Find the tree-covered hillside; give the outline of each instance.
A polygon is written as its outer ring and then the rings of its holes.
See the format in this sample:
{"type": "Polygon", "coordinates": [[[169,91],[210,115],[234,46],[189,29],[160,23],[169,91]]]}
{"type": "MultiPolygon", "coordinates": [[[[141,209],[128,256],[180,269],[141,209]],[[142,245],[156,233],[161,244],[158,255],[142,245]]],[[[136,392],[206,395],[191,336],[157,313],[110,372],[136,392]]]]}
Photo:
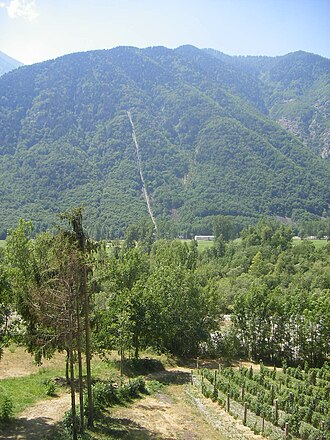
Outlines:
{"type": "Polygon", "coordinates": [[[277,57],[252,56],[242,57],[232,57],[210,49],[207,53],[238,69],[243,73],[252,75],[255,81],[259,80],[259,84],[262,89],[263,102],[270,116],[286,129],[299,138],[307,145],[312,148],[324,158],[330,157],[330,125],[329,121],[330,107],[330,60],[317,55],[300,51],[277,57]]]}
{"type": "Polygon", "coordinates": [[[43,229],[54,221],[55,213],[77,204],[86,206],[86,227],[93,236],[120,236],[129,224],[145,219],[148,215],[137,160],[136,147],[132,137],[132,128],[127,111],[131,112],[139,148],[140,161],[153,212],[161,230],[170,227],[179,233],[188,232],[194,224],[203,227],[212,216],[222,214],[252,218],[264,215],[291,216],[298,212],[317,217],[324,215],[328,207],[330,183],[329,164],[267,116],[267,104],[263,84],[256,76],[192,46],[184,46],[174,50],[158,47],[143,49],[128,47],[74,54],[31,66],[23,67],[0,78],[0,232],[3,237],[8,228],[16,224],[19,217],[31,218],[38,229],[43,229]]]}

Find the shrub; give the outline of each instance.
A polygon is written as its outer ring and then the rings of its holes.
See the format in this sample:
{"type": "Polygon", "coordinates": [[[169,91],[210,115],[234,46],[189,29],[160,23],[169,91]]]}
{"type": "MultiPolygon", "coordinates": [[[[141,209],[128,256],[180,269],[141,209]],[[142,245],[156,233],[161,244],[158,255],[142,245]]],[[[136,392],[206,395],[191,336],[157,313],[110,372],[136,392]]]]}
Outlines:
{"type": "Polygon", "coordinates": [[[14,411],[13,412],[14,407],[12,399],[6,396],[1,404],[0,409],[0,421],[5,423],[9,422],[12,417],[13,417],[14,411]]]}
{"type": "MultiPolygon", "coordinates": [[[[71,409],[66,412],[62,421],[62,423],[61,421],[63,427],[66,432],[72,433],[73,424],[73,420],[72,413],[71,409]]],[[[80,412],[79,411],[79,407],[76,407],[77,415],[76,413],[76,421],[77,431],[79,432],[81,427],[80,426],[80,419],[77,414],[80,412]]]]}
{"type": "Polygon", "coordinates": [[[46,394],[49,396],[53,396],[55,395],[56,385],[54,380],[52,379],[48,379],[44,381],[44,384],[46,388],[46,394]]]}

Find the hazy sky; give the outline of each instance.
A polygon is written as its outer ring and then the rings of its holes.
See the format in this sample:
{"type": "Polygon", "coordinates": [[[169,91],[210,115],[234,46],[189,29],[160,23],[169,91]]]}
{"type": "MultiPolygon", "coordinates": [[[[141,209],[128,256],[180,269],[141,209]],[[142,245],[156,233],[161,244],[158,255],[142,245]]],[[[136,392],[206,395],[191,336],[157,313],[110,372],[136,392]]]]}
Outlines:
{"type": "Polygon", "coordinates": [[[330,58],[330,0],[135,0],[0,0],[0,50],[26,64],[41,61],[72,52],[109,48],[124,45],[143,47],[161,45],[172,48],[185,44],[191,44],[200,48],[211,47],[231,55],[279,55],[298,50],[302,50],[319,54],[330,58]]]}

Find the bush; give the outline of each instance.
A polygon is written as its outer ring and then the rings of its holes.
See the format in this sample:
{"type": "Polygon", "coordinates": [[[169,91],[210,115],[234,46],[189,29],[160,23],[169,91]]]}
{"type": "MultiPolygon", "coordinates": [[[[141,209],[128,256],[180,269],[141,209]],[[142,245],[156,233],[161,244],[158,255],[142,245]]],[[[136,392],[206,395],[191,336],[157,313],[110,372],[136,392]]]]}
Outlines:
{"type": "Polygon", "coordinates": [[[146,392],[145,381],[143,377],[141,376],[138,377],[129,381],[130,382],[126,385],[128,389],[129,396],[132,397],[138,397],[139,395],[139,393],[144,393],[146,392]]]}
{"type": "MultiPolygon", "coordinates": [[[[145,381],[143,377],[138,377],[131,380],[127,383],[118,386],[111,381],[105,382],[97,382],[93,385],[92,389],[93,397],[93,404],[95,416],[98,417],[103,409],[116,403],[123,402],[130,400],[131,398],[135,398],[139,396],[139,393],[147,393],[145,381]]],[[[86,415],[88,411],[87,400],[86,398],[84,411],[86,415]]]]}
{"type": "Polygon", "coordinates": [[[14,411],[13,412],[14,407],[12,399],[6,396],[1,404],[0,409],[0,422],[4,422],[5,423],[9,422],[12,417],[13,417],[14,411]]]}
{"type": "Polygon", "coordinates": [[[46,388],[46,394],[49,396],[55,396],[56,385],[54,380],[52,379],[48,379],[44,381],[44,384],[46,388]]]}
{"type": "MultiPolygon", "coordinates": [[[[118,402],[117,388],[115,384],[111,381],[105,382],[97,382],[92,386],[93,404],[95,415],[98,416],[103,409],[114,404],[118,402]]],[[[85,405],[84,411],[86,416],[88,413],[88,403],[86,398],[84,407],[85,405]]]]}
{"type": "MultiPolygon", "coordinates": [[[[62,421],[62,423],[61,421],[63,427],[66,432],[72,433],[73,426],[73,422],[72,411],[71,409],[66,412],[62,421]]],[[[79,432],[81,427],[80,424],[80,419],[77,414],[79,413],[79,407],[76,407],[76,412],[77,410],[76,417],[75,416],[76,420],[77,431],[79,432]]]]}

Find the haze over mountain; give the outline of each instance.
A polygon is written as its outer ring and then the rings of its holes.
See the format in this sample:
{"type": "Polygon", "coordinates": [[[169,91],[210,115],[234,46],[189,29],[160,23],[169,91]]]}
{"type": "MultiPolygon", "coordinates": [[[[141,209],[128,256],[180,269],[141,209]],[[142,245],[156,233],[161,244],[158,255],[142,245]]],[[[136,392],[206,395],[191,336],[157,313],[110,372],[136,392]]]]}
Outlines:
{"type": "Polygon", "coordinates": [[[0,51],[0,76],[6,73],[23,65],[24,64],[20,62],[0,51]]]}
{"type": "Polygon", "coordinates": [[[179,232],[207,230],[213,215],[221,214],[251,218],[265,215],[295,217],[308,216],[312,218],[324,215],[328,210],[330,184],[329,161],[322,159],[320,153],[326,156],[325,143],[329,127],[325,117],[329,104],[326,100],[329,83],[329,60],[309,54],[295,53],[279,58],[234,58],[212,51],[200,50],[192,46],[183,46],[173,50],[162,47],[143,48],[121,47],[110,50],[77,53],[19,69],[0,78],[0,198],[2,209],[0,215],[1,234],[16,223],[19,217],[31,218],[40,230],[54,221],[55,213],[74,205],[86,205],[86,224],[91,234],[119,236],[129,224],[148,218],[148,213],[142,190],[143,184],[138,166],[140,162],[154,216],[162,229],[169,224],[179,232]],[[308,112],[305,137],[299,132],[304,143],[286,129],[294,120],[295,115],[303,121],[308,112]],[[127,111],[131,114],[139,149],[139,162],[132,134],[132,127],[127,111]]]}

